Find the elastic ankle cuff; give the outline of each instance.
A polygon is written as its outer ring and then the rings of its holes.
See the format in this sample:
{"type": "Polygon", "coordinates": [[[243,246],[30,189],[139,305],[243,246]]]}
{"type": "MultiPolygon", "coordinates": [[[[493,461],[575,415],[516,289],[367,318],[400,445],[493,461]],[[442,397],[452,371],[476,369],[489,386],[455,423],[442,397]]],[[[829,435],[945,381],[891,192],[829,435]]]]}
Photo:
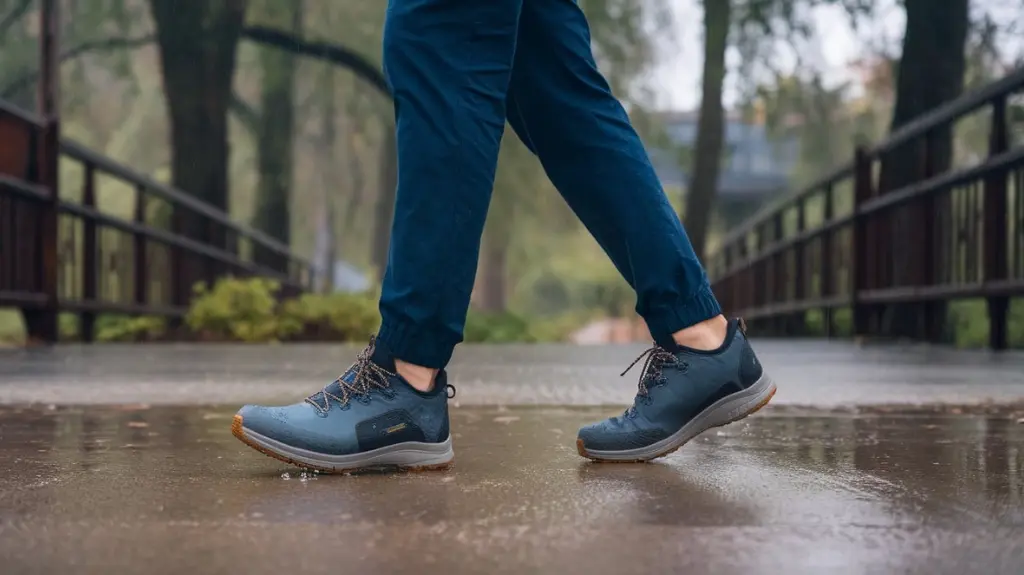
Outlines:
{"type": "Polygon", "coordinates": [[[655,307],[649,317],[644,318],[656,344],[671,350],[675,345],[673,334],[683,329],[715,317],[722,314],[720,305],[711,290],[710,286],[705,285],[702,289],[688,299],[673,305],[655,307]]]}
{"type": "Polygon", "coordinates": [[[384,320],[377,337],[390,350],[394,357],[408,363],[420,366],[436,369],[444,369],[450,360],[455,346],[462,339],[445,334],[433,329],[427,329],[408,322],[392,320],[384,320]]]}

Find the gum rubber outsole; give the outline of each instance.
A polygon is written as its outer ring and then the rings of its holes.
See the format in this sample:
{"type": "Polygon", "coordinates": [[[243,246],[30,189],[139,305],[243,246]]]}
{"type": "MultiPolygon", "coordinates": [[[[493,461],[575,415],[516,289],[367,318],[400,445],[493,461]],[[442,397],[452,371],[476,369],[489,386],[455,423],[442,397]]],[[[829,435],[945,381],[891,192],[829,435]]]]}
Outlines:
{"type": "Polygon", "coordinates": [[[753,408],[737,417],[723,423],[707,427],[687,441],[648,458],[627,459],[623,460],[615,459],[605,459],[591,455],[587,452],[582,439],[577,437],[576,444],[577,450],[580,456],[595,462],[604,463],[639,463],[651,461],[669,455],[673,453],[688,443],[694,438],[711,429],[718,427],[722,427],[741,420],[755,413],[769,403],[774,396],[778,388],[772,390],[768,396],[753,408]]]}
{"type": "Polygon", "coordinates": [[[248,438],[245,434],[242,415],[236,414],[233,419],[231,430],[233,435],[243,443],[261,453],[272,458],[303,469],[310,469],[325,474],[340,474],[382,470],[389,471],[415,472],[445,470],[451,468],[455,462],[449,461],[441,464],[433,465],[409,466],[396,465],[374,466],[364,466],[348,468],[333,468],[313,465],[303,462],[299,462],[281,454],[275,452],[257,444],[248,438]]]}

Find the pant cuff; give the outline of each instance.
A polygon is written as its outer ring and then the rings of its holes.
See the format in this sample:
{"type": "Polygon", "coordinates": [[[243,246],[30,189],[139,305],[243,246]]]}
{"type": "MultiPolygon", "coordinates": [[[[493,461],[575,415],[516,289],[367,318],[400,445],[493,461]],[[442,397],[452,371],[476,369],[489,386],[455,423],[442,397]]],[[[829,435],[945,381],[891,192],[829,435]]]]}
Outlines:
{"type": "Polygon", "coordinates": [[[377,337],[388,349],[394,357],[408,363],[434,369],[444,369],[450,360],[455,346],[461,341],[461,337],[454,337],[449,334],[439,333],[439,330],[428,329],[407,321],[392,319],[385,319],[382,324],[377,337]]]}
{"type": "Polygon", "coordinates": [[[673,338],[673,334],[683,329],[715,317],[722,313],[721,307],[711,290],[710,286],[706,285],[688,299],[674,304],[663,306],[654,306],[650,317],[644,317],[656,345],[670,349],[676,346],[673,338]]]}

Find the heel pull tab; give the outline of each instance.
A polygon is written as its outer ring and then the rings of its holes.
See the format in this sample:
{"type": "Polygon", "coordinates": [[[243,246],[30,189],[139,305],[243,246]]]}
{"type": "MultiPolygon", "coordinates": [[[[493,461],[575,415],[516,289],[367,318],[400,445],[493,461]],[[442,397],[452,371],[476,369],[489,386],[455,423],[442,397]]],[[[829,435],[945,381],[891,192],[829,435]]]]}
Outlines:
{"type": "Polygon", "coordinates": [[[738,317],[740,318],[737,318],[738,324],[738,326],[740,330],[743,334],[745,337],[747,334],[747,326],[745,321],[742,317],[738,317]]]}

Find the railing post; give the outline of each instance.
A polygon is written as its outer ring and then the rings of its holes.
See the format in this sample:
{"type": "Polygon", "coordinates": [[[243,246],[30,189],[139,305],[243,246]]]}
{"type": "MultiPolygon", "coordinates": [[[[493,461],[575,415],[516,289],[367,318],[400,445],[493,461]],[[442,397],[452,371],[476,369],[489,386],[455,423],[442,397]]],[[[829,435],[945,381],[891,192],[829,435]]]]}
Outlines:
{"type": "Polygon", "coordinates": [[[853,318],[853,336],[867,335],[869,319],[869,308],[860,298],[861,291],[867,289],[866,274],[869,263],[869,255],[867,251],[867,223],[868,216],[861,213],[861,206],[871,197],[872,179],[872,169],[871,160],[867,152],[861,145],[855,151],[854,168],[854,219],[851,250],[852,254],[851,284],[850,286],[851,310],[853,318]]]}
{"type": "MultiPolygon", "coordinates": [[[[984,182],[983,221],[983,258],[984,281],[989,282],[1007,279],[1007,249],[1008,245],[1006,173],[996,173],[989,176],[984,182]]],[[[1007,348],[1007,316],[1009,301],[1005,294],[987,298],[989,321],[989,344],[992,349],[1001,350],[1007,348]]],[[[989,158],[993,157],[1007,151],[1009,144],[1006,116],[1006,95],[994,99],[992,110],[992,122],[989,141],[989,158]]]]}
{"type": "MultiPolygon", "coordinates": [[[[770,259],[771,275],[771,304],[783,304],[786,299],[787,270],[785,264],[785,254],[778,250],[770,259]]],[[[773,239],[770,245],[779,245],[783,238],[783,218],[784,210],[779,210],[772,219],[772,233],[773,239]]],[[[780,335],[788,335],[787,317],[776,314],[773,320],[775,334],[780,335]]]]}
{"type": "MultiPolygon", "coordinates": [[[[134,267],[133,271],[134,295],[134,303],[141,307],[145,306],[148,300],[148,272],[147,243],[146,236],[140,232],[136,232],[133,237],[134,267]]],[[[146,225],[146,192],[144,187],[138,186],[136,190],[136,198],[134,214],[134,221],[141,226],[146,225]]]]}
{"type": "MultiPolygon", "coordinates": [[[[767,280],[769,264],[762,256],[767,245],[765,228],[764,224],[759,224],[754,227],[755,241],[755,252],[753,257],[756,261],[752,267],[753,281],[750,286],[754,290],[751,296],[751,308],[761,308],[765,306],[769,303],[769,292],[770,286],[767,280]]],[[[761,321],[762,325],[769,322],[761,321]]],[[[770,330],[771,326],[765,326],[770,330]]]]}
{"type": "MultiPolygon", "coordinates": [[[[833,296],[833,285],[832,248],[834,235],[832,231],[826,231],[820,238],[819,285],[819,297],[823,299],[833,296]]],[[[827,224],[832,221],[834,214],[833,184],[829,183],[825,189],[823,211],[823,224],[827,224]]],[[[827,306],[821,308],[822,322],[826,337],[831,337],[833,332],[832,325],[832,308],[827,306]]]]}
{"type": "Polygon", "coordinates": [[[748,249],[747,236],[745,235],[740,237],[737,245],[738,254],[736,260],[740,262],[739,266],[732,276],[731,287],[733,293],[732,298],[733,312],[738,314],[750,307],[749,292],[749,282],[745,281],[749,272],[748,257],[748,249]]]}
{"type": "Polygon", "coordinates": [[[41,310],[34,310],[25,314],[29,338],[55,344],[59,337],[58,246],[58,219],[59,197],[58,175],[59,125],[57,90],[58,68],[57,42],[58,36],[58,2],[54,0],[42,0],[40,7],[40,53],[39,112],[43,119],[43,128],[37,153],[38,171],[38,183],[50,192],[50,197],[40,208],[39,233],[38,239],[41,256],[38,281],[41,293],[45,294],[46,302],[41,310]]]}
{"type": "Polygon", "coordinates": [[[716,281],[717,285],[715,291],[716,295],[720,300],[723,307],[727,313],[731,313],[736,309],[734,303],[733,291],[731,287],[733,283],[728,275],[728,273],[733,264],[733,246],[730,244],[725,244],[714,258],[716,265],[716,277],[723,278],[716,281]]]}
{"type": "MultiPolygon", "coordinates": [[[[805,242],[801,240],[794,245],[794,269],[792,298],[794,302],[801,302],[806,298],[805,255],[805,242]]],[[[806,199],[801,199],[797,204],[797,218],[795,234],[798,238],[804,233],[806,226],[806,199]]],[[[806,323],[804,310],[791,314],[790,319],[791,326],[790,331],[796,331],[802,336],[805,332],[806,323]]]]}
{"type": "MultiPolygon", "coordinates": [[[[179,246],[170,246],[170,255],[171,270],[170,277],[170,302],[173,307],[182,307],[187,303],[191,287],[186,285],[186,276],[190,267],[185,254],[179,246]]],[[[172,233],[179,236],[183,235],[186,228],[185,221],[186,215],[180,206],[171,206],[171,229],[172,233]]]]}
{"type": "MultiPolygon", "coordinates": [[[[83,300],[89,303],[96,302],[98,284],[97,277],[98,263],[97,259],[98,255],[97,228],[95,220],[91,218],[83,218],[83,255],[82,264],[83,300]]],[[[84,168],[83,194],[82,203],[85,207],[96,208],[95,187],[95,173],[94,166],[90,163],[85,163],[84,168]]],[[[94,311],[86,311],[80,314],[80,333],[82,340],[88,343],[93,341],[96,315],[94,311]]]]}
{"type": "MultiPolygon", "coordinates": [[[[936,236],[935,223],[937,202],[935,194],[929,194],[921,199],[917,213],[912,215],[912,222],[920,223],[920,244],[917,285],[922,286],[935,285],[938,267],[936,263],[936,236]]],[[[945,303],[940,301],[925,301],[920,305],[923,315],[923,340],[934,343],[941,341],[946,309],[945,303]]],[[[937,174],[935,150],[937,137],[933,131],[926,134],[924,139],[923,164],[919,181],[925,181],[937,174]]]]}

